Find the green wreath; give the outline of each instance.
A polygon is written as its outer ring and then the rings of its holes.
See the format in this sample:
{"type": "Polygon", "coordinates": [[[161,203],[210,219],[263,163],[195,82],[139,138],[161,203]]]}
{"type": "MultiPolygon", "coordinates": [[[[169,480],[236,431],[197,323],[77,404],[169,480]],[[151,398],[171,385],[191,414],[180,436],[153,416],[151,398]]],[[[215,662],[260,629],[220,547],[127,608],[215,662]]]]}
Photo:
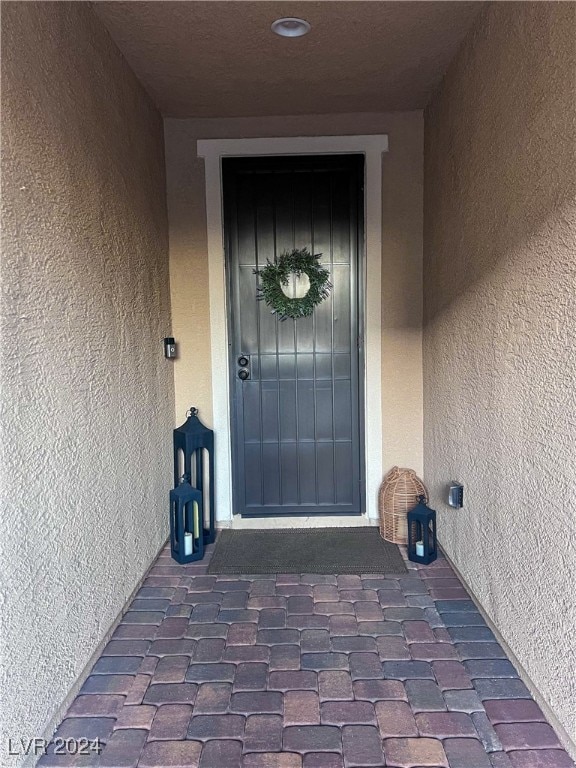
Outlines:
{"type": "Polygon", "coordinates": [[[268,260],[266,266],[253,272],[260,278],[257,298],[264,301],[281,320],[310,316],[316,306],[329,296],[332,286],[329,280],[329,271],[319,264],[319,260],[322,254],[311,254],[306,247],[299,250],[295,249],[289,252],[284,252],[272,262],[268,260]],[[281,286],[288,286],[290,276],[293,274],[299,277],[304,274],[308,277],[310,285],[305,296],[298,298],[291,298],[284,293],[281,286]]]}

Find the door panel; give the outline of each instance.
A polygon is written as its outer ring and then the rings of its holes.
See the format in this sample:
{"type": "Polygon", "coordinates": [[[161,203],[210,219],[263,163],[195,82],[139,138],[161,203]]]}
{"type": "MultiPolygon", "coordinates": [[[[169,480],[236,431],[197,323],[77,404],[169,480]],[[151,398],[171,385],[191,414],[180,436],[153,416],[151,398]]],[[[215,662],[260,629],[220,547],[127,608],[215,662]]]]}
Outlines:
{"type": "Polygon", "coordinates": [[[234,492],[234,512],[254,516],[276,516],[286,514],[361,514],[361,454],[359,312],[358,294],[359,276],[358,250],[361,237],[363,157],[357,155],[339,156],[223,159],[226,259],[229,290],[234,492]],[[321,262],[329,269],[332,291],[310,317],[280,322],[265,303],[257,300],[257,277],[253,272],[284,251],[304,247],[321,255],[321,262]],[[238,356],[250,355],[250,378],[244,382],[238,378],[238,356]]]}

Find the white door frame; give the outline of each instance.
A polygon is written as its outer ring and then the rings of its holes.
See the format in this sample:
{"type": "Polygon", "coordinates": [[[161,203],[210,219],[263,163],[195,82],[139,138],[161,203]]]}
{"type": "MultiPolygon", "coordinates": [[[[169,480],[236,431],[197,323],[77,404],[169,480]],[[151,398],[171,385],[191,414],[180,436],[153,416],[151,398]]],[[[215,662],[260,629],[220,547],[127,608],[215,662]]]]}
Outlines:
{"type": "Polygon", "coordinates": [[[377,506],[378,492],[382,477],[381,269],[382,255],[382,154],[388,150],[388,135],[361,135],[357,136],[341,136],[198,140],[196,153],[205,160],[207,228],[208,245],[213,425],[215,433],[215,499],[218,527],[254,527],[300,527],[375,524],[378,515],[377,506]],[[262,519],[242,519],[232,515],[232,474],[227,303],[224,244],[221,161],[222,157],[323,154],[337,154],[360,153],[365,155],[364,213],[365,217],[364,321],[364,393],[366,512],[360,516],[320,516],[262,519]]]}

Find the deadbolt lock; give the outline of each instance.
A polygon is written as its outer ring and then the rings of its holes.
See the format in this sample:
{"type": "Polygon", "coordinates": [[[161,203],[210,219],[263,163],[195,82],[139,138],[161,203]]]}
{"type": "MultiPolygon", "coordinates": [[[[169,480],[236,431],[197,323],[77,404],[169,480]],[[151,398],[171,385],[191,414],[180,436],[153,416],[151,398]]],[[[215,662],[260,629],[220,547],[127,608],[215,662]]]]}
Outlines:
{"type": "Polygon", "coordinates": [[[250,364],[250,360],[249,356],[245,355],[240,355],[238,359],[238,365],[243,368],[249,366],[250,364]]]}

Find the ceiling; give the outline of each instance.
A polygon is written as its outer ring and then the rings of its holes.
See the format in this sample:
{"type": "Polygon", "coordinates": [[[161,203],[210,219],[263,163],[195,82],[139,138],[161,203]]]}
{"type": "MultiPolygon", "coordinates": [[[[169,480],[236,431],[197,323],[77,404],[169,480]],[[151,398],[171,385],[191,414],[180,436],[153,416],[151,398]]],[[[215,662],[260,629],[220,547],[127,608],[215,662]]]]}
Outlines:
{"type": "Polygon", "coordinates": [[[92,6],[163,114],[172,117],[226,117],[369,112],[424,109],[459,45],[484,3],[478,2],[369,2],[359,1],[285,2],[242,2],[165,1],[145,2],[134,0],[127,2],[94,2],[92,6]],[[302,17],[313,26],[307,37],[282,39],[270,31],[271,22],[282,16],[302,17]]]}

